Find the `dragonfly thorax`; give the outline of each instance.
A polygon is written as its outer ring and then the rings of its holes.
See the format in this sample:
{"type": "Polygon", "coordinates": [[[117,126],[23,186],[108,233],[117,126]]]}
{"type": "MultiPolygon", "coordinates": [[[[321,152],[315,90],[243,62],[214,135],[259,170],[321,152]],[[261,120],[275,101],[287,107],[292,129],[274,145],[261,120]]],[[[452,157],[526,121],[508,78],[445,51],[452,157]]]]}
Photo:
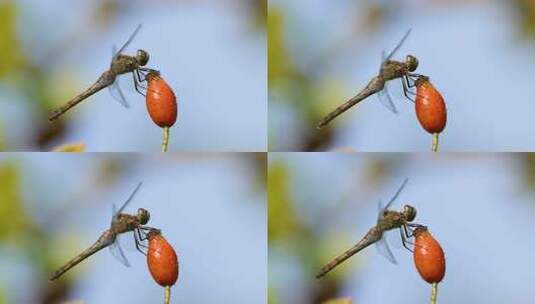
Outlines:
{"type": "Polygon", "coordinates": [[[403,208],[403,212],[402,212],[406,220],[406,221],[410,222],[414,220],[416,216],[417,212],[415,208],[409,205],[405,205],[403,208]]]}
{"type": "Polygon", "coordinates": [[[415,57],[411,55],[407,55],[405,60],[405,64],[407,68],[410,72],[412,72],[416,70],[418,66],[418,59],[415,57]]]}
{"type": "Polygon", "coordinates": [[[136,53],[136,59],[138,63],[140,66],[144,66],[148,63],[149,59],[149,55],[146,51],[139,49],[136,53]]]}
{"type": "Polygon", "coordinates": [[[137,211],[137,217],[141,225],[143,225],[147,224],[150,218],[150,214],[146,209],[140,208],[137,211]]]}

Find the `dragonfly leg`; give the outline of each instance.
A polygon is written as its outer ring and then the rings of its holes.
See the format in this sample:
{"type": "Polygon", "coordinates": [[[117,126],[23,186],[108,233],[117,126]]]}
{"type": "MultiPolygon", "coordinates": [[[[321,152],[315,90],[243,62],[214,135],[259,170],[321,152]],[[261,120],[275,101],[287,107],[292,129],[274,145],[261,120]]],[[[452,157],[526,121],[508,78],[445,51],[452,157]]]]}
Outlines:
{"type": "MultiPolygon", "coordinates": [[[[406,76],[411,78],[410,79],[414,82],[419,78],[425,75],[414,73],[407,73],[406,76]]],[[[412,85],[409,87],[413,87],[416,85],[412,85]]]]}
{"type": "MultiPolygon", "coordinates": [[[[150,232],[152,230],[159,230],[152,227],[145,226],[141,226],[136,229],[138,232],[140,241],[143,241],[148,240],[148,232],[150,232]],[[143,230],[143,234],[141,233],[143,230]]],[[[145,245],[144,247],[146,247],[145,245]]]]}
{"type": "Polygon", "coordinates": [[[140,247],[142,246],[141,242],[138,239],[137,233],[140,233],[138,232],[134,232],[133,235],[134,235],[136,250],[137,250],[143,254],[145,255],[147,254],[143,251],[142,251],[140,247]]]}
{"type": "Polygon", "coordinates": [[[146,235],[144,236],[142,235],[140,230],[136,228],[136,232],[134,234],[135,241],[136,245],[136,249],[145,255],[146,255],[146,251],[145,253],[141,248],[143,248],[148,250],[148,246],[144,245],[142,242],[147,239],[146,235]]]}
{"type": "MultiPolygon", "coordinates": [[[[142,82],[147,82],[147,78],[148,72],[151,70],[139,68],[135,70],[137,71],[136,72],[137,76],[140,83],[139,82],[140,87],[142,82]]],[[[142,87],[146,89],[146,87],[142,86],[142,87]]]]}
{"type": "Polygon", "coordinates": [[[140,241],[144,241],[148,239],[147,233],[145,231],[144,227],[141,227],[137,229],[138,235],[140,241]],[[143,229],[143,235],[141,232],[143,229]]]}
{"type": "Polygon", "coordinates": [[[406,234],[407,238],[410,238],[414,236],[413,231],[412,229],[411,231],[411,227],[407,225],[403,225],[403,228],[405,232],[405,236],[406,234]]]}
{"type": "Polygon", "coordinates": [[[413,228],[426,227],[426,226],[419,224],[414,223],[410,223],[406,222],[405,225],[410,227],[413,228]]]}
{"type": "MultiPolygon", "coordinates": [[[[412,243],[407,240],[403,230],[406,229],[405,225],[404,227],[403,225],[404,229],[399,229],[402,240],[402,243],[405,248],[411,252],[413,252],[413,250],[406,245],[409,244],[413,245],[412,243]]],[[[407,234],[407,231],[405,230],[405,234],[407,234]]]]}
{"type": "MultiPolygon", "coordinates": [[[[132,72],[134,82],[134,86],[137,93],[138,92],[140,95],[145,96],[146,96],[139,87],[144,88],[138,81],[138,79],[136,79],[136,73],[132,72]]],[[[139,78],[139,75],[138,76],[139,78]]]]}
{"type": "Polygon", "coordinates": [[[410,84],[407,76],[403,76],[405,77],[402,77],[403,91],[404,94],[407,99],[414,103],[415,103],[415,100],[414,100],[407,94],[412,93],[414,93],[409,90],[410,86],[410,84]]]}
{"type": "Polygon", "coordinates": [[[406,92],[411,95],[415,96],[418,95],[410,90],[410,89],[414,87],[415,87],[414,81],[415,81],[414,79],[410,78],[411,77],[406,75],[405,74],[404,79],[406,82],[407,86],[407,90],[406,92]],[[410,82],[411,80],[413,84],[411,86],[411,82],[410,82]]]}

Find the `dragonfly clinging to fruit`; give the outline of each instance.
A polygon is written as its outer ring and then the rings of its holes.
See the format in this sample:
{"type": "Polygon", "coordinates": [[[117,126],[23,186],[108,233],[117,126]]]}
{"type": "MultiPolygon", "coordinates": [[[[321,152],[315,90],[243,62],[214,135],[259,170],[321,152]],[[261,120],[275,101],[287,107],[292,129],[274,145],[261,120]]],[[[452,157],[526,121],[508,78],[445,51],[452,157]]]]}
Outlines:
{"type": "Polygon", "coordinates": [[[414,73],[418,66],[418,59],[412,55],[407,55],[404,62],[392,60],[393,55],[397,52],[411,32],[409,29],[401,40],[391,52],[386,56],[384,50],[382,53],[382,62],[379,70],[379,74],[371,79],[367,86],[356,95],[343,104],[338,107],[322,119],[317,125],[317,129],[324,127],[334,119],[364,99],[378,92],[378,94],[382,103],[392,112],[397,113],[397,110],[387,89],[386,82],[394,79],[401,78],[402,80],[404,96],[413,101],[407,94],[414,94],[408,89],[412,86],[408,80],[412,80],[421,75],[414,73]]]}
{"type": "Polygon", "coordinates": [[[417,212],[415,208],[409,205],[405,205],[402,212],[392,211],[388,209],[402,191],[409,179],[405,179],[402,184],[384,208],[380,200],[379,205],[379,212],[377,222],[375,226],[369,229],[367,233],[359,242],[342,254],[335,258],[323,267],[315,278],[320,278],[324,276],[333,269],[352,256],[370,245],[375,243],[387,259],[396,265],[396,261],[383,236],[386,231],[400,228],[401,238],[404,246],[409,249],[406,244],[406,238],[410,237],[409,231],[410,227],[421,227],[417,224],[411,223],[415,218],[417,212]]]}
{"type": "Polygon", "coordinates": [[[138,246],[142,246],[141,241],[147,238],[140,233],[154,229],[143,225],[147,224],[150,218],[150,213],[143,208],[139,208],[136,215],[133,215],[121,213],[132,200],[143,183],[139,183],[135,189],[126,201],[117,211],[113,204],[113,214],[110,228],[103,232],[97,241],[91,246],[78,255],[61,267],[50,276],[50,281],[56,280],[66,272],[84,260],[105,247],[109,247],[113,255],[123,264],[128,267],[130,266],[118,242],[117,238],[119,234],[125,233],[133,231],[136,247],[139,251],[145,254],[138,246]]]}
{"type": "Polygon", "coordinates": [[[118,92],[119,97],[116,97],[123,106],[128,107],[128,104],[116,80],[117,76],[131,72],[133,76],[134,84],[136,91],[144,96],[140,89],[140,82],[144,81],[141,73],[148,70],[142,67],[149,62],[149,54],[144,50],[138,49],[135,56],[126,55],[122,53],[127,46],[129,45],[141,28],[141,24],[140,24],[125,43],[118,51],[113,48],[110,67],[107,71],[103,72],[99,79],[90,87],[69,101],[52,112],[49,117],[49,121],[54,121],[66,112],[90,96],[107,87],[118,92]]]}

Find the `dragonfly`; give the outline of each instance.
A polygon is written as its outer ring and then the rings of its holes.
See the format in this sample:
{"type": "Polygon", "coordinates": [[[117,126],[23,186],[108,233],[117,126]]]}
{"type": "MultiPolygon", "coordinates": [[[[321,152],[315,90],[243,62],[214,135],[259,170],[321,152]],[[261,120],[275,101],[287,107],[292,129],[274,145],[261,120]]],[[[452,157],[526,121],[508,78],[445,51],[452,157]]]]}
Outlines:
{"type": "Polygon", "coordinates": [[[145,209],[139,208],[136,215],[127,214],[121,213],[132,200],[140,188],[143,183],[140,182],[122,206],[117,211],[115,204],[113,204],[113,213],[110,228],[103,232],[95,243],[78,255],[62,266],[49,277],[50,282],[56,280],[66,272],[87,258],[106,247],[110,248],[111,253],[123,264],[128,267],[131,267],[118,241],[118,235],[132,231],[134,235],[134,238],[137,250],[146,255],[139,247],[146,247],[141,243],[146,237],[146,232],[154,228],[146,226],[150,218],[150,213],[145,209]]]}
{"type": "Polygon", "coordinates": [[[340,264],[363,249],[375,243],[380,252],[393,264],[397,264],[396,260],[382,235],[387,231],[399,228],[403,245],[406,249],[411,250],[407,245],[407,239],[413,235],[409,232],[411,227],[422,227],[418,224],[410,223],[416,218],[417,210],[412,206],[406,204],[401,212],[389,210],[389,208],[399,195],[409,180],[405,179],[394,195],[386,205],[382,206],[381,200],[378,205],[379,211],[377,222],[375,226],[369,229],[365,236],[356,244],[342,254],[332,260],[322,268],[316,276],[316,278],[321,278],[340,264]]]}
{"type": "Polygon", "coordinates": [[[378,75],[372,78],[366,87],[353,97],[338,107],[326,116],[317,124],[317,128],[320,129],[328,124],[334,119],[361,101],[374,94],[378,93],[382,104],[394,113],[398,112],[393,102],[386,85],[387,81],[401,78],[403,86],[403,93],[409,100],[413,101],[409,94],[415,95],[408,89],[413,86],[409,80],[413,81],[421,75],[414,73],[418,66],[418,59],[412,55],[407,55],[404,62],[391,60],[394,55],[400,48],[411,32],[410,28],[391,52],[387,55],[382,50],[382,61],[378,75]]]}
{"type": "Polygon", "coordinates": [[[111,63],[109,69],[102,73],[97,81],[83,92],[76,96],[72,99],[52,112],[49,117],[49,121],[54,121],[75,106],[89,97],[107,87],[111,90],[113,97],[121,103],[124,107],[128,108],[129,106],[116,80],[117,76],[128,73],[132,73],[136,91],[141,94],[144,95],[141,91],[142,85],[140,84],[143,80],[141,74],[149,69],[143,68],[149,61],[149,53],[143,49],[138,49],[135,56],[126,55],[122,53],[125,49],[132,41],[140,30],[142,25],[140,24],[118,51],[113,45],[111,63]],[[115,91],[118,92],[118,97],[112,93],[115,91]]]}

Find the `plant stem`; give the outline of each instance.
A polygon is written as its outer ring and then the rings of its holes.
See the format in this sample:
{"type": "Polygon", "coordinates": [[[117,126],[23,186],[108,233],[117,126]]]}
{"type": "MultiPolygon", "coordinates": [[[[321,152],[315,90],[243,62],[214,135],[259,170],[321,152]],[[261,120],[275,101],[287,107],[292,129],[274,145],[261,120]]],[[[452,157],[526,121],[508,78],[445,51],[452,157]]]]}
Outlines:
{"type": "Polygon", "coordinates": [[[436,152],[438,151],[439,139],[438,140],[439,133],[433,133],[432,152],[436,152]]]}
{"type": "Polygon", "coordinates": [[[167,286],[165,287],[164,296],[164,302],[165,304],[169,304],[170,302],[171,286],[167,286]]]}
{"type": "Polygon", "coordinates": [[[164,127],[163,130],[163,135],[162,148],[162,152],[167,152],[168,148],[169,140],[169,127],[164,127]]]}
{"type": "Polygon", "coordinates": [[[438,284],[438,283],[434,282],[436,283],[432,283],[432,287],[431,300],[431,304],[436,304],[437,300],[438,284]]]}

